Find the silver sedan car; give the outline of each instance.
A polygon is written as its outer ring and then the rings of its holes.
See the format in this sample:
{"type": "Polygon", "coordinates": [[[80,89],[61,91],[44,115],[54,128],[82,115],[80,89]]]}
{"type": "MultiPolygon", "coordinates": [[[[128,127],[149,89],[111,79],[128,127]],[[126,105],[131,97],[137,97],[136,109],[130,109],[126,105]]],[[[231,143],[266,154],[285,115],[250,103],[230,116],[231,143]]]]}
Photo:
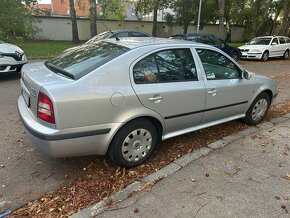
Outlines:
{"type": "Polygon", "coordinates": [[[254,125],[261,122],[277,94],[277,84],[272,79],[257,75],[246,71],[236,62],[220,50],[208,45],[177,40],[154,38],[124,38],[120,40],[108,39],[74,48],[49,61],[25,65],[22,70],[21,81],[21,95],[18,100],[18,109],[28,136],[40,150],[53,157],[63,157],[99,154],[103,155],[108,154],[112,161],[123,167],[134,167],[147,160],[158,143],[167,139],[211,126],[237,119],[242,119],[245,123],[254,125]]]}

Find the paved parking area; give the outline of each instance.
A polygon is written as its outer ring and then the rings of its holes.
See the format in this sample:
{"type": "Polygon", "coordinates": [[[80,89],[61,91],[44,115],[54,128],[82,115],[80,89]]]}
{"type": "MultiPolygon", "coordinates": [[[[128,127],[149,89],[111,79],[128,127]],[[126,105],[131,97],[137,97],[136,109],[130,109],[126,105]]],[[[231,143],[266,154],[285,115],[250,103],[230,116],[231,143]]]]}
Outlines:
{"type": "MultiPolygon", "coordinates": [[[[45,156],[36,150],[26,138],[23,127],[18,115],[16,103],[19,95],[19,76],[15,75],[10,75],[6,76],[0,75],[0,100],[1,104],[0,109],[0,196],[0,210],[6,208],[13,209],[17,208],[31,200],[41,197],[45,193],[55,191],[60,186],[83,174],[83,169],[97,156],[63,159],[52,159],[45,156]]],[[[290,74],[290,61],[271,60],[265,63],[256,61],[252,62],[240,62],[247,69],[268,76],[283,76],[283,74],[290,74]]],[[[279,85],[281,91],[276,102],[278,104],[290,98],[290,93],[289,80],[282,79],[279,85]]]]}
{"type": "MultiPolygon", "coordinates": [[[[171,169],[166,171],[171,174],[151,188],[138,192],[132,197],[123,199],[119,202],[108,204],[98,204],[82,211],[74,215],[73,218],[96,217],[108,218],[113,217],[198,217],[254,217],[258,218],[275,217],[285,218],[289,217],[290,203],[290,161],[289,157],[290,145],[289,136],[290,126],[290,113],[282,119],[275,119],[269,123],[265,123],[254,129],[250,133],[247,128],[243,133],[238,133],[231,137],[224,137],[225,147],[220,147],[221,144],[214,143],[208,146],[209,154],[199,159],[192,162],[180,169],[185,160],[177,160],[170,164],[171,169]],[[231,138],[238,138],[239,134],[244,137],[231,141],[231,138]],[[180,166],[175,170],[174,165],[180,166]]],[[[139,187],[145,186],[143,182],[139,187]]],[[[139,190],[137,185],[134,190],[139,190]]],[[[193,157],[194,153],[188,155],[193,157]]],[[[114,198],[118,198],[117,193],[114,198]]]]}

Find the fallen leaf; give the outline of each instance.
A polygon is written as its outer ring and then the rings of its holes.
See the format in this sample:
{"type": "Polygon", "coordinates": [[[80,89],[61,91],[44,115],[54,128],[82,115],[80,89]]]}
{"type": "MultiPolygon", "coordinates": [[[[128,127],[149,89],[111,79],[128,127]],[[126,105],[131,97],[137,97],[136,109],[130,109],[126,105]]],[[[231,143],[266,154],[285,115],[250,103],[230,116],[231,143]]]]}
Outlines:
{"type": "Polygon", "coordinates": [[[290,174],[286,174],[286,175],[281,178],[283,178],[287,180],[290,180],[290,174]]]}

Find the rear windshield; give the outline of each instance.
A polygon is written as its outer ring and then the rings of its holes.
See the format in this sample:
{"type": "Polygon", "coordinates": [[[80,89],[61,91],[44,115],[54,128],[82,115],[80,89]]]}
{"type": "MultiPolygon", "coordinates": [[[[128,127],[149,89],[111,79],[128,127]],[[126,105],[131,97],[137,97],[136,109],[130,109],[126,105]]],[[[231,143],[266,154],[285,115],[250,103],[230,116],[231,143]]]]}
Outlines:
{"type": "Polygon", "coordinates": [[[74,79],[78,79],[89,73],[94,70],[113,59],[125,53],[131,49],[124,47],[111,43],[100,41],[101,42],[87,44],[66,50],[61,55],[50,61],[46,61],[45,64],[48,68],[56,73],[62,74],[69,77],[74,79]]]}

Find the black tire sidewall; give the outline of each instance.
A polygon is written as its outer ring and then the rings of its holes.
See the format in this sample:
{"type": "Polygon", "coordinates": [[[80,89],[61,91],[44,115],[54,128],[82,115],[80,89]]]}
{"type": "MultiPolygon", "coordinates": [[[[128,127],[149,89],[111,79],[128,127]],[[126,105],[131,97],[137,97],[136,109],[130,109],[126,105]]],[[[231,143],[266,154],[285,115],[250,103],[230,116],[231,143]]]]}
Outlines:
{"type": "Polygon", "coordinates": [[[262,59],[261,57],[262,61],[267,61],[269,58],[269,52],[268,51],[264,51],[263,55],[262,53],[262,59]],[[266,59],[264,59],[264,56],[267,52],[268,56],[266,59]]]}
{"type": "Polygon", "coordinates": [[[121,128],[117,133],[113,139],[110,145],[108,153],[111,160],[121,167],[124,167],[129,168],[137,166],[146,161],[151,155],[157,144],[157,131],[154,125],[149,121],[145,119],[139,119],[130,122],[121,128]],[[122,154],[122,145],[126,137],[133,131],[140,128],[145,129],[151,133],[152,139],[152,144],[151,148],[146,157],[136,162],[129,162],[125,160],[122,154]]]}
{"type": "Polygon", "coordinates": [[[246,118],[245,116],[244,122],[249,125],[255,125],[261,123],[262,119],[263,120],[267,113],[271,103],[269,95],[267,93],[263,92],[264,93],[259,94],[255,99],[251,105],[246,113],[246,118]],[[266,106],[268,106],[266,111],[264,115],[260,120],[254,121],[252,118],[252,112],[254,107],[259,100],[262,100],[260,99],[264,99],[266,100],[268,105],[266,106]]]}
{"type": "Polygon", "coordinates": [[[283,59],[287,60],[288,58],[289,60],[289,50],[286,50],[283,55],[283,59]],[[286,57],[286,53],[288,53],[288,57],[286,57]]]}

